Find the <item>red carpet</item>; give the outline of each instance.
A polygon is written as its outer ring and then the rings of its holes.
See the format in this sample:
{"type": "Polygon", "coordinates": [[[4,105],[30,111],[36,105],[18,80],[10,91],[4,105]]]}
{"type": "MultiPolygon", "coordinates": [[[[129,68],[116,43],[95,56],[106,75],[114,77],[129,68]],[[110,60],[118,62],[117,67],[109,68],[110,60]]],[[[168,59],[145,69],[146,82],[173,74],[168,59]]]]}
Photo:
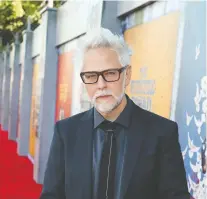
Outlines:
{"type": "Polygon", "coordinates": [[[28,158],[24,157],[18,156],[17,151],[17,143],[13,141],[8,140],[8,133],[1,130],[0,131],[0,199],[38,199],[42,188],[41,185],[36,184],[36,183],[33,179],[33,165],[28,158]]]}

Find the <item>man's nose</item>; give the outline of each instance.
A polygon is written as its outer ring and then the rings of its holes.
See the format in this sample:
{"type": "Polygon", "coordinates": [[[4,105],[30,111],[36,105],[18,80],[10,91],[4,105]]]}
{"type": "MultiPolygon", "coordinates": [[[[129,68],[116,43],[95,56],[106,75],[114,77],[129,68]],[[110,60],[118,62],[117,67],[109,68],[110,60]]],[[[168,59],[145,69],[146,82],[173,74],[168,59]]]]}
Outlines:
{"type": "Polygon", "coordinates": [[[100,77],[99,75],[99,78],[97,84],[99,89],[102,89],[106,87],[106,82],[101,75],[100,77]]]}

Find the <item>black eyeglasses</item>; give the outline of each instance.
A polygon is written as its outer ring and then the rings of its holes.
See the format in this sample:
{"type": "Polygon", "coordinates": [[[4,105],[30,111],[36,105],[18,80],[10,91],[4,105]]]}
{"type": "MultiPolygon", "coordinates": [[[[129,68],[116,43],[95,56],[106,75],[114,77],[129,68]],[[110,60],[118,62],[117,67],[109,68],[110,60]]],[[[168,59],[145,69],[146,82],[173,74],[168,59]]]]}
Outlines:
{"type": "Polygon", "coordinates": [[[101,75],[103,79],[107,82],[114,82],[119,80],[120,78],[120,74],[128,67],[126,66],[121,68],[115,69],[110,69],[99,72],[95,71],[85,72],[81,72],[80,74],[82,81],[86,84],[92,84],[97,83],[100,75],[101,75]]]}

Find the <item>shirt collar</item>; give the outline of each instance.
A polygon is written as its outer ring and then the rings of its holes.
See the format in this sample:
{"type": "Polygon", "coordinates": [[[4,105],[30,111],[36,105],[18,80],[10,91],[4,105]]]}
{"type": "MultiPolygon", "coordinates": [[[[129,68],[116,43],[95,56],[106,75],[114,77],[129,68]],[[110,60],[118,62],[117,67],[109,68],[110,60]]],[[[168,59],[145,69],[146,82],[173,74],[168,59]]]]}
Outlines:
{"type": "MultiPolygon", "coordinates": [[[[127,128],[128,127],[129,127],[130,122],[130,118],[132,110],[132,102],[127,95],[125,95],[127,100],[127,103],[124,109],[118,117],[114,122],[119,124],[127,128]]],[[[105,120],[103,116],[94,108],[94,128],[96,128],[105,120]]]]}
{"type": "Polygon", "coordinates": [[[103,116],[94,108],[94,128],[96,128],[105,120],[103,116]]]}

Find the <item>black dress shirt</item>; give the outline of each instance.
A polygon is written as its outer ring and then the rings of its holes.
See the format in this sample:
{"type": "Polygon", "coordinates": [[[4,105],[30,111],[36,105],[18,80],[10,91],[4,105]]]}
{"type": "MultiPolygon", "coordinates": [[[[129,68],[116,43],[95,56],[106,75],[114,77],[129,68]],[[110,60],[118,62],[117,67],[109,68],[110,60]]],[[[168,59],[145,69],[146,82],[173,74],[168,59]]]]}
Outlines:
{"type": "MultiPolygon", "coordinates": [[[[126,96],[127,100],[127,104],[126,106],[117,119],[114,121],[118,126],[115,131],[116,137],[117,153],[118,151],[117,158],[117,163],[115,181],[115,192],[116,194],[114,199],[118,199],[121,198],[121,192],[120,188],[121,188],[123,169],[123,165],[125,158],[125,152],[126,148],[127,140],[126,134],[128,133],[128,129],[130,124],[130,117],[132,110],[131,111],[132,103],[129,99],[128,101],[128,96],[126,96]]],[[[99,181],[98,177],[100,165],[100,161],[104,140],[104,132],[103,130],[99,128],[100,124],[105,121],[104,117],[95,109],[94,110],[94,128],[93,155],[93,199],[98,199],[97,197],[98,181],[99,181]]]]}

